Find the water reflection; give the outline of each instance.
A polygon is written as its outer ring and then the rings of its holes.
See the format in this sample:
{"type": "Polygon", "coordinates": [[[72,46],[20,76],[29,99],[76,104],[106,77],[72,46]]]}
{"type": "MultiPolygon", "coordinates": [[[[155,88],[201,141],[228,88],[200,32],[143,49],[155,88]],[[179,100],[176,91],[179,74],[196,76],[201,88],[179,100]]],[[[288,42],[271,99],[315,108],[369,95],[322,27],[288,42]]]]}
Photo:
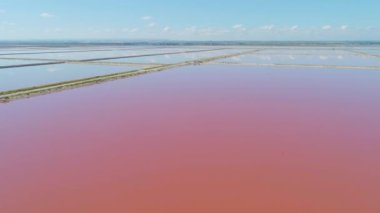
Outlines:
{"type": "Polygon", "coordinates": [[[372,57],[368,57],[361,55],[350,54],[340,55],[304,55],[294,55],[292,54],[276,55],[252,54],[250,55],[245,55],[238,57],[219,60],[219,62],[233,63],[262,64],[299,64],[322,65],[350,66],[380,66],[380,59],[372,57]]]}
{"type": "Polygon", "coordinates": [[[74,65],[64,64],[62,65],[52,65],[42,66],[26,67],[14,68],[0,69],[0,91],[4,91],[24,88],[28,87],[37,86],[44,84],[55,83],[63,81],[73,80],[90,77],[126,71],[130,70],[141,69],[141,67],[126,66],[120,67],[107,66],[87,65],[74,65]]]}

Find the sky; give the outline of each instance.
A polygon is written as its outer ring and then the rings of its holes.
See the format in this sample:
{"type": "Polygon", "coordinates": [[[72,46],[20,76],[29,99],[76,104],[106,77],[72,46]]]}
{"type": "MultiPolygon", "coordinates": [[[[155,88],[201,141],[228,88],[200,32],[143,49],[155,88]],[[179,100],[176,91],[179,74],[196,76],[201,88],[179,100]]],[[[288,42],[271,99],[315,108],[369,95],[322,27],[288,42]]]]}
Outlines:
{"type": "Polygon", "coordinates": [[[235,0],[231,1],[201,0],[189,0],[185,1],[177,0],[128,0],[124,1],[120,0],[0,0],[0,40],[31,40],[80,39],[99,39],[132,40],[148,39],[191,40],[252,40],[267,41],[274,40],[278,41],[301,40],[380,40],[380,0],[301,0],[235,0]]]}

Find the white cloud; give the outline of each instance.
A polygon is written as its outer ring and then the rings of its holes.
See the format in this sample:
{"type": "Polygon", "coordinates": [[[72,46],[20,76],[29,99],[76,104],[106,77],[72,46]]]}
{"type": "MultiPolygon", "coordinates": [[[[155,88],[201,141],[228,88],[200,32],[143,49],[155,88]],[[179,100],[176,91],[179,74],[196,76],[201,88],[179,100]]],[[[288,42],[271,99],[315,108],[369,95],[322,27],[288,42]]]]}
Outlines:
{"type": "Polygon", "coordinates": [[[163,28],[163,31],[166,32],[170,31],[171,28],[168,26],[167,26],[163,28]]]}
{"type": "Polygon", "coordinates": [[[242,31],[246,31],[247,29],[241,24],[237,24],[232,27],[232,28],[236,30],[242,31]]]}
{"type": "Polygon", "coordinates": [[[145,16],[140,18],[142,19],[140,20],[149,21],[153,19],[153,17],[149,16],[145,16]]]}
{"type": "Polygon", "coordinates": [[[188,32],[193,33],[197,31],[197,27],[196,26],[192,26],[192,27],[185,28],[185,31],[188,32]]]}
{"type": "Polygon", "coordinates": [[[50,13],[46,12],[44,12],[40,14],[40,17],[45,18],[49,18],[54,17],[54,15],[50,13]]]}
{"type": "Polygon", "coordinates": [[[238,29],[243,27],[243,25],[241,24],[237,24],[232,27],[234,29],[238,29]]]}
{"type": "Polygon", "coordinates": [[[299,26],[297,25],[295,25],[291,27],[290,30],[295,31],[299,29],[299,26]]]}
{"type": "Polygon", "coordinates": [[[5,11],[6,10],[0,9],[0,15],[3,14],[5,14],[7,12],[5,11]]]}
{"type": "Polygon", "coordinates": [[[58,33],[63,31],[63,29],[59,27],[54,27],[56,28],[49,28],[45,29],[45,33],[58,33]]]}
{"type": "Polygon", "coordinates": [[[148,27],[155,27],[156,25],[156,23],[152,22],[150,23],[149,23],[148,27]]]}
{"type": "Polygon", "coordinates": [[[342,25],[341,28],[341,30],[347,30],[348,28],[348,26],[346,25],[342,25]]]}
{"type": "Polygon", "coordinates": [[[261,29],[270,31],[274,29],[274,25],[268,25],[261,27],[261,29]]]}
{"type": "Polygon", "coordinates": [[[215,37],[219,37],[227,34],[229,31],[223,28],[210,27],[200,28],[199,28],[195,26],[191,27],[188,27],[182,30],[175,31],[171,31],[172,35],[180,36],[181,37],[185,38],[190,38],[194,39],[196,37],[198,38],[209,39],[209,37],[213,37],[213,40],[215,37]]]}
{"type": "Polygon", "coordinates": [[[122,32],[129,33],[135,33],[139,31],[139,29],[137,28],[125,28],[121,30],[122,32]]]}
{"type": "Polygon", "coordinates": [[[322,30],[326,30],[325,31],[333,29],[332,28],[332,26],[330,25],[326,25],[322,27],[322,30]]]}

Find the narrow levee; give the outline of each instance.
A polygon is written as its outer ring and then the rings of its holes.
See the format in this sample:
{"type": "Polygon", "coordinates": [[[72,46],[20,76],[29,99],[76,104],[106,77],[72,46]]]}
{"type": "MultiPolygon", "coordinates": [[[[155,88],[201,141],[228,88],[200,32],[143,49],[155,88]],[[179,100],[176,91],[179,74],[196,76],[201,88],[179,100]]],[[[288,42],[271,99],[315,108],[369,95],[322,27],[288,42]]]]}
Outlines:
{"type": "MultiPolygon", "coordinates": [[[[162,65],[129,71],[93,77],[55,83],[37,86],[8,91],[0,92],[0,103],[6,103],[15,100],[23,98],[28,98],[33,96],[46,94],[65,90],[70,89],[97,84],[113,80],[141,75],[156,72],[167,70],[173,68],[191,65],[197,65],[214,61],[227,58],[234,57],[246,54],[251,54],[256,52],[260,50],[251,50],[232,54],[223,55],[212,57],[194,60],[182,62],[174,64],[162,65]]],[[[194,51],[185,51],[188,52],[194,52],[213,51],[211,50],[198,50],[194,51]]],[[[83,62],[87,61],[90,62],[94,60],[84,60],[83,62]]],[[[150,54],[153,55],[158,55],[156,54],[150,54]]],[[[225,49],[222,48],[218,50],[225,49]]]]}

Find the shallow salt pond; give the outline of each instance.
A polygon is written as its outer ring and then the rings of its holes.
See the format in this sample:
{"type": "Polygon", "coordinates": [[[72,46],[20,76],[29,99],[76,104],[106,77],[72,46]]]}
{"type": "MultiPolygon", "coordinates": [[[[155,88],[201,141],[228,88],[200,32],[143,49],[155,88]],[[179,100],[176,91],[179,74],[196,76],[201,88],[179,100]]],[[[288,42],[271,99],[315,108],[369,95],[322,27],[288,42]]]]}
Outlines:
{"type": "Polygon", "coordinates": [[[160,212],[165,213],[192,212],[261,212],[272,213],[317,212],[372,213],[379,212],[378,195],[380,188],[380,148],[379,139],[380,125],[380,72],[371,70],[283,68],[265,68],[216,65],[186,67],[32,98],[0,105],[0,169],[0,203],[4,212],[50,213],[55,212],[160,212]]]}
{"type": "Polygon", "coordinates": [[[226,59],[219,60],[218,62],[232,63],[253,64],[280,64],[313,65],[325,65],[348,66],[380,66],[380,58],[369,57],[355,54],[344,54],[340,55],[324,54],[301,55],[291,54],[281,55],[265,54],[261,53],[259,54],[244,55],[240,56],[226,59]]]}
{"type": "Polygon", "coordinates": [[[51,53],[29,54],[6,55],[0,56],[0,57],[11,58],[41,59],[70,60],[78,60],[95,59],[99,58],[122,57],[133,56],[144,55],[155,54],[180,52],[187,51],[197,51],[192,49],[176,48],[149,48],[145,49],[141,48],[139,49],[119,50],[103,51],[99,51],[77,52],[66,52],[68,53],[63,52],[51,53]]]}
{"type": "Polygon", "coordinates": [[[22,65],[31,64],[42,63],[46,63],[46,61],[42,61],[28,60],[14,60],[0,59],[0,68],[6,66],[11,66],[22,65]]]}
{"type": "Polygon", "coordinates": [[[170,54],[155,56],[139,57],[135,57],[119,59],[104,60],[104,62],[128,63],[145,63],[150,64],[148,63],[157,64],[171,64],[189,61],[211,58],[219,56],[234,54],[242,52],[250,51],[248,50],[237,49],[233,49],[231,50],[221,50],[204,52],[190,53],[174,54],[170,54]]]}
{"type": "Polygon", "coordinates": [[[141,69],[141,67],[126,66],[115,66],[117,67],[109,66],[87,65],[80,65],[60,64],[58,65],[52,65],[38,66],[28,67],[12,68],[0,69],[0,91],[4,91],[18,89],[35,86],[52,83],[57,83],[57,82],[73,80],[90,77],[120,72],[138,69],[141,69]]]}

